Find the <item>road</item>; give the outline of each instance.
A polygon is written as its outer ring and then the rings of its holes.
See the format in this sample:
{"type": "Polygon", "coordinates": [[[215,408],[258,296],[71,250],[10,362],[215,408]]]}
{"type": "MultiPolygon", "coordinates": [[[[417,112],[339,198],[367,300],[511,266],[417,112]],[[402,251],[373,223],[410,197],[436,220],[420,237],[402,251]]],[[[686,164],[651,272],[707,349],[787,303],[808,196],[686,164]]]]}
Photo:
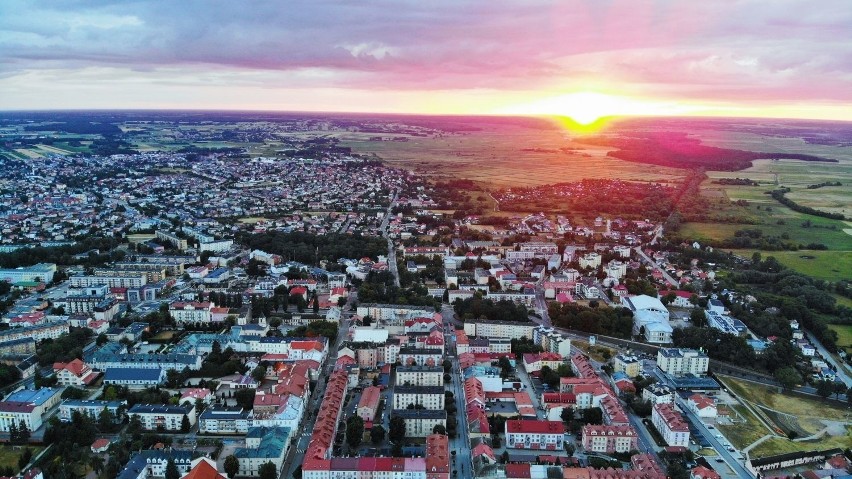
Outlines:
{"type": "Polygon", "coordinates": [[[719,455],[718,457],[724,460],[735,473],[733,477],[744,478],[751,478],[755,477],[744,465],[744,460],[738,459],[725,447],[728,442],[724,442],[715,436],[714,431],[709,429],[694,412],[687,407],[686,402],[676,393],[675,398],[677,405],[687,419],[694,424],[699,431],[704,436],[719,455]]]}
{"type": "MultiPolygon", "coordinates": [[[[454,332],[450,332],[448,336],[450,340],[447,346],[447,354],[452,364],[452,383],[447,385],[447,389],[453,392],[453,398],[456,404],[457,432],[456,438],[450,438],[450,447],[456,454],[450,457],[454,467],[460,473],[457,477],[472,477],[473,465],[470,444],[469,429],[464,401],[463,382],[463,376],[458,359],[454,332]]],[[[443,321],[447,320],[446,314],[443,321]]],[[[453,314],[448,317],[453,318],[453,314]]]]}
{"type": "Polygon", "coordinates": [[[394,191],[393,195],[382,222],[380,228],[382,236],[387,239],[388,248],[387,261],[389,270],[394,278],[395,285],[397,288],[401,287],[396,257],[396,250],[392,239],[389,237],[387,229],[391,215],[391,211],[395,204],[398,197],[398,192],[394,191]]]}
{"type": "Polygon", "coordinates": [[[676,288],[680,284],[663,269],[660,267],[649,257],[642,251],[641,247],[636,247],[634,249],[641,259],[650,266],[655,269],[661,272],[664,279],[672,286],[676,288]]]}
{"type": "Polygon", "coordinates": [[[830,364],[835,368],[837,379],[841,380],[848,389],[852,384],[852,379],[847,372],[843,364],[838,364],[834,357],[813,335],[808,332],[805,332],[806,337],[817,350],[822,357],[824,361],[830,364]]]}
{"type": "MultiPolygon", "coordinates": [[[[299,434],[291,444],[278,479],[290,479],[292,475],[292,468],[303,463],[305,450],[307,449],[316,420],[316,413],[324,396],[328,378],[332,371],[336,358],[336,353],[340,344],[344,340],[348,330],[348,322],[345,311],[340,323],[338,335],[335,339],[334,343],[329,345],[328,353],[319,373],[316,387],[304,409],[300,426],[297,430],[299,434]]],[[[348,305],[345,309],[349,309],[348,305]]]]}

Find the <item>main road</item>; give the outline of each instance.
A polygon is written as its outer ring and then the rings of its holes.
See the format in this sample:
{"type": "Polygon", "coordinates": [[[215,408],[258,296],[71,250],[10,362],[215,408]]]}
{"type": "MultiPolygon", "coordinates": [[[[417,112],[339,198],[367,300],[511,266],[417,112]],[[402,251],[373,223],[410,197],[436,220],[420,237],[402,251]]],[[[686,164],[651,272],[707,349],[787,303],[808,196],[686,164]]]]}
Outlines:
{"type": "Polygon", "coordinates": [[[387,261],[389,270],[394,278],[395,285],[397,288],[401,287],[400,282],[397,264],[395,246],[387,231],[392,209],[394,206],[398,197],[398,192],[394,190],[394,192],[381,224],[380,229],[382,236],[387,239],[388,248],[387,261]]]}
{"type": "Polygon", "coordinates": [[[309,444],[317,417],[316,412],[324,397],[327,380],[331,373],[335,363],[338,347],[345,338],[348,331],[348,321],[344,312],[340,322],[338,334],[333,343],[329,345],[328,352],[318,374],[317,385],[304,408],[300,425],[297,429],[298,436],[292,441],[278,479],[288,479],[292,477],[292,468],[304,462],[304,454],[309,444]]]}
{"type": "Polygon", "coordinates": [[[641,259],[650,266],[654,269],[660,271],[664,279],[672,286],[676,288],[679,284],[676,280],[663,269],[659,266],[648,256],[642,251],[641,247],[636,247],[634,249],[641,259]]]}

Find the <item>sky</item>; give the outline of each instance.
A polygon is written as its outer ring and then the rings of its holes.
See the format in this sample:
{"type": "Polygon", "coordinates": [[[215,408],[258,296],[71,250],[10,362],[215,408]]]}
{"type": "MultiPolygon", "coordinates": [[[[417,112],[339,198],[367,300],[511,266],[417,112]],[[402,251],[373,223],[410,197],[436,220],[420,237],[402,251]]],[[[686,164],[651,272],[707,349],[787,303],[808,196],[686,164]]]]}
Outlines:
{"type": "Polygon", "coordinates": [[[436,0],[340,1],[155,1],[3,0],[0,4],[0,109],[86,109],[155,108],[474,114],[563,114],[590,119],[603,115],[707,115],[785,117],[852,120],[852,3],[848,0],[790,1],[687,0],[491,1],[436,0]]]}

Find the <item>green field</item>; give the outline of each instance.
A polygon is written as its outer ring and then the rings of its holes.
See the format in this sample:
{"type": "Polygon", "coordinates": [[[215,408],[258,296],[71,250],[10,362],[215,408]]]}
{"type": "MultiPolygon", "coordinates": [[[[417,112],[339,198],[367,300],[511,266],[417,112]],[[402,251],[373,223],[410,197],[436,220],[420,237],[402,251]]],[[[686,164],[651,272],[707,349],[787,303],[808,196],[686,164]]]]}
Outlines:
{"type": "Polygon", "coordinates": [[[747,408],[741,405],[736,405],[731,407],[746,421],[729,425],[717,424],[717,427],[731,443],[739,449],[742,449],[753,443],[770,432],[747,408]]]}
{"type": "Polygon", "coordinates": [[[771,456],[786,453],[804,451],[821,450],[837,448],[844,449],[849,448],[852,444],[852,429],[848,428],[846,436],[826,436],[820,439],[812,441],[793,441],[785,438],[775,437],[765,441],[750,451],[750,458],[755,458],[771,456]]]}
{"type": "MultiPolygon", "coordinates": [[[[763,257],[773,256],[783,265],[803,274],[819,279],[828,281],[849,280],[852,269],[852,251],[827,251],[802,250],[798,251],[760,251],[763,257]]],[[[731,250],[736,254],[749,259],[756,250],[731,250]]]]}
{"type": "Polygon", "coordinates": [[[32,452],[34,458],[44,447],[32,446],[16,446],[4,445],[0,447],[0,468],[8,467],[18,471],[18,460],[25,448],[29,448],[32,452]]]}
{"type": "Polygon", "coordinates": [[[849,353],[852,353],[852,325],[836,325],[832,324],[827,327],[837,333],[838,337],[837,346],[843,348],[849,353]]]}

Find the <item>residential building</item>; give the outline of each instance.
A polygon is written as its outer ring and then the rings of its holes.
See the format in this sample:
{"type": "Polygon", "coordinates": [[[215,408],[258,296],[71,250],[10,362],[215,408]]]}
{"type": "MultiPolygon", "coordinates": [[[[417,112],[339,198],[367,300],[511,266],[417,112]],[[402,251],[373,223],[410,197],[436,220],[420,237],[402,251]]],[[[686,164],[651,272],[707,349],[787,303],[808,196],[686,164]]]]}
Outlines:
{"type": "Polygon", "coordinates": [[[86,415],[95,421],[98,421],[103,411],[108,410],[112,415],[114,423],[119,424],[123,419],[124,415],[123,410],[127,405],[126,401],[83,400],[82,400],[67,399],[62,401],[59,407],[59,419],[65,422],[71,422],[74,411],[86,415]]]}
{"type": "Polygon", "coordinates": [[[196,414],[194,405],[186,403],[182,405],[160,405],[138,404],[129,409],[127,413],[129,417],[138,417],[144,430],[163,430],[176,432],[181,430],[184,418],[187,418],[190,426],[194,425],[196,421],[196,414]]]}
{"type": "Polygon", "coordinates": [[[244,434],[248,431],[250,422],[250,412],[244,410],[238,406],[233,406],[213,405],[204,410],[198,418],[199,426],[199,432],[203,433],[218,434],[244,434]]]}
{"type": "Polygon", "coordinates": [[[661,371],[674,376],[681,376],[687,374],[699,376],[705,375],[709,366],[709,357],[702,351],[691,349],[663,348],[658,351],[657,358],[657,364],[661,371]]]}
{"type": "Polygon", "coordinates": [[[634,355],[622,354],[615,355],[613,362],[613,368],[614,372],[624,372],[628,377],[633,378],[641,374],[642,370],[641,366],[642,362],[640,358],[634,355]]]}
{"type": "Polygon", "coordinates": [[[381,398],[381,389],[375,386],[371,386],[364,389],[356,409],[356,414],[366,422],[372,422],[375,418],[381,398]]]}
{"type": "Polygon", "coordinates": [[[521,449],[562,450],[564,441],[565,427],[563,422],[559,421],[525,420],[508,420],[505,424],[505,440],[506,448],[521,449]]]}
{"type": "Polygon", "coordinates": [[[443,367],[439,366],[398,366],[396,369],[396,385],[429,386],[443,386],[443,367]]]}
{"type": "Polygon", "coordinates": [[[68,386],[84,387],[89,385],[98,378],[99,374],[95,372],[85,363],[79,359],[75,359],[67,363],[58,362],[53,364],[53,369],[59,385],[68,386]]]}
{"type": "Polygon", "coordinates": [[[391,415],[393,417],[403,417],[406,427],[406,437],[426,437],[432,434],[435,426],[440,425],[446,427],[447,414],[446,410],[408,409],[393,409],[391,415]]]}
{"type": "Polygon", "coordinates": [[[464,328],[465,334],[469,337],[473,336],[518,339],[522,337],[532,338],[534,329],[537,324],[530,322],[492,321],[479,320],[465,321],[464,328]]]}
{"type": "Polygon", "coordinates": [[[157,386],[165,380],[166,376],[166,370],[161,368],[135,368],[129,367],[125,368],[117,367],[107,367],[104,377],[104,385],[110,385],[125,386],[131,389],[143,389],[157,386]]]}
{"type": "Polygon", "coordinates": [[[652,410],[652,423],[660,434],[668,446],[675,446],[688,447],[690,434],[688,426],[682,417],[680,413],[675,410],[673,404],[663,403],[655,405],[652,410]]]}
{"type": "Polygon", "coordinates": [[[667,386],[661,385],[658,382],[643,389],[642,396],[643,400],[650,401],[652,405],[663,403],[673,404],[674,400],[674,391],[667,386]]]}
{"type": "Polygon", "coordinates": [[[239,461],[240,466],[238,474],[244,476],[257,476],[261,466],[269,461],[276,465],[276,470],[280,470],[291,442],[291,429],[283,427],[258,427],[249,429],[246,435],[245,448],[238,448],[233,452],[239,461]]]}
{"type": "Polygon", "coordinates": [[[609,454],[616,453],[626,453],[631,451],[638,450],[638,434],[632,426],[628,425],[585,425],[582,430],[582,444],[584,449],[588,452],[596,452],[609,454]]]}
{"type": "Polygon", "coordinates": [[[700,394],[694,394],[688,398],[687,403],[688,408],[701,418],[713,419],[717,417],[717,409],[715,401],[710,397],[700,394]]]}
{"type": "Polygon", "coordinates": [[[0,270],[0,281],[6,281],[11,283],[34,282],[52,283],[53,277],[57,270],[56,264],[52,263],[40,263],[31,266],[12,269],[4,268],[0,270]]]}
{"type": "Polygon", "coordinates": [[[187,324],[208,324],[211,320],[211,309],[216,306],[209,302],[176,302],[169,305],[169,313],[176,323],[181,326],[187,324]]]}
{"type": "Polygon", "coordinates": [[[429,410],[433,410],[444,409],[445,395],[445,390],[444,386],[414,386],[396,385],[393,391],[393,409],[405,409],[412,405],[419,405],[429,410]]]}

